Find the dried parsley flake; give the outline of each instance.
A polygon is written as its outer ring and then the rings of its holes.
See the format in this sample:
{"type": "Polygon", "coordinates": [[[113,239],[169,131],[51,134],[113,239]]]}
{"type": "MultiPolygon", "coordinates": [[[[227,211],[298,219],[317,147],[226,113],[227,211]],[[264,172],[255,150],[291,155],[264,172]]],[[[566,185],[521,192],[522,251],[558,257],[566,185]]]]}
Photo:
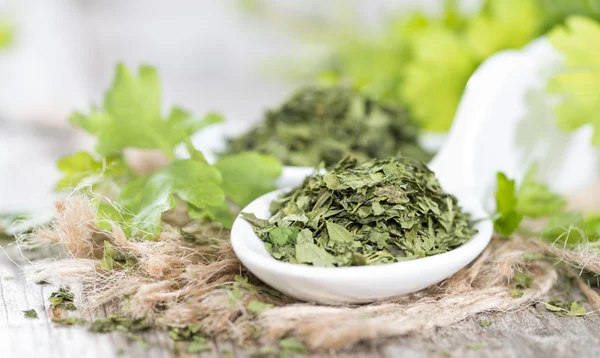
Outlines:
{"type": "Polygon", "coordinates": [[[23,311],[25,319],[26,318],[38,319],[38,315],[35,309],[31,309],[29,310],[25,310],[23,311]]]}
{"type": "Polygon", "coordinates": [[[73,311],[77,309],[74,303],[75,295],[71,292],[69,288],[59,288],[59,290],[51,293],[49,300],[53,308],[63,308],[70,311],[73,311]]]}
{"type": "Polygon", "coordinates": [[[278,109],[267,111],[263,122],[248,132],[229,141],[228,152],[235,153],[251,150],[273,155],[287,165],[298,166],[316,166],[323,162],[328,166],[333,165],[349,154],[363,161],[375,158],[383,158],[400,154],[422,160],[430,160],[430,155],[417,144],[418,127],[403,109],[381,105],[347,88],[339,87],[306,87],[299,90],[278,109]]]}
{"type": "Polygon", "coordinates": [[[314,175],[306,179],[303,185],[283,195],[271,204],[273,216],[267,220],[258,219],[253,214],[243,213],[243,217],[250,222],[272,256],[286,262],[322,266],[342,266],[380,264],[424,257],[446,252],[458,247],[469,240],[476,233],[470,216],[461,210],[455,197],[443,191],[433,173],[422,162],[402,157],[395,157],[390,159],[374,160],[360,164],[355,159],[344,159],[326,175],[314,175]]]}

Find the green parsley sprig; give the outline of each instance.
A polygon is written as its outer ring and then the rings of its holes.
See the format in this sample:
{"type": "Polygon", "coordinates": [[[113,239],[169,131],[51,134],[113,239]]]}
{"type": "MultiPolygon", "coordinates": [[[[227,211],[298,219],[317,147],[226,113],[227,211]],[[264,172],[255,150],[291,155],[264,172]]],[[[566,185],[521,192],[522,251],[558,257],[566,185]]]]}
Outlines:
{"type": "Polygon", "coordinates": [[[218,221],[227,227],[231,225],[234,213],[230,208],[229,202],[242,207],[258,196],[275,189],[273,182],[281,174],[282,164],[272,156],[250,152],[245,152],[225,157],[212,165],[205,160],[204,155],[192,145],[192,136],[207,126],[224,121],[222,116],[212,112],[200,118],[179,107],[172,108],[167,116],[162,116],[160,83],[156,69],[150,66],[141,66],[137,74],[132,73],[125,65],[118,64],[112,85],[106,93],[102,106],[93,106],[87,114],[76,112],[70,118],[71,123],[98,138],[94,153],[81,152],[59,159],[58,167],[64,175],[57,185],[58,189],[72,188],[86,184],[106,195],[106,184],[111,182],[116,185],[118,193],[114,202],[99,204],[99,227],[109,228],[111,222],[123,223],[129,236],[141,236],[150,238],[158,234],[162,228],[161,214],[174,208],[178,197],[187,204],[190,217],[197,219],[208,219],[218,221]],[[126,149],[139,149],[158,150],[171,160],[166,167],[148,175],[138,176],[129,168],[124,155],[126,149]],[[178,146],[186,146],[190,159],[177,159],[175,153],[178,146]]]}

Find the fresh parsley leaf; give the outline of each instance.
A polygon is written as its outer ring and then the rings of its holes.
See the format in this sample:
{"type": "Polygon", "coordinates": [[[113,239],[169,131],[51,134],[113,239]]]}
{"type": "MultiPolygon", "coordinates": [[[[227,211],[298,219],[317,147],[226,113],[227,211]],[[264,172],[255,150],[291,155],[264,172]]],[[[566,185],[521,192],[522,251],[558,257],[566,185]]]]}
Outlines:
{"type": "Polygon", "coordinates": [[[568,16],[581,15],[598,20],[600,20],[600,2],[597,0],[537,0],[541,9],[543,12],[544,22],[542,26],[542,31],[545,32],[552,29],[557,25],[563,23],[568,16]]]}
{"type": "Polygon", "coordinates": [[[99,138],[95,148],[97,153],[103,156],[107,156],[121,153],[125,148],[159,149],[169,156],[173,158],[175,147],[189,139],[192,134],[205,126],[218,120],[214,115],[207,118],[197,118],[180,109],[175,109],[167,119],[163,118],[161,107],[161,93],[160,84],[156,69],[150,66],[140,66],[137,76],[121,63],[116,67],[116,73],[112,86],[106,94],[102,108],[93,108],[89,114],[75,113],[69,118],[71,122],[99,138]]]}
{"type": "Polygon", "coordinates": [[[14,26],[11,24],[4,21],[0,23],[0,49],[4,48],[10,45],[12,42],[14,38],[14,26]]]}
{"type": "Polygon", "coordinates": [[[35,309],[31,309],[29,310],[24,310],[23,312],[25,317],[28,318],[37,319],[38,317],[38,315],[35,309]]]}
{"type": "Polygon", "coordinates": [[[548,186],[542,183],[537,180],[538,172],[538,167],[536,163],[530,169],[524,178],[517,193],[517,198],[516,211],[524,216],[535,218],[551,215],[561,211],[566,206],[566,200],[561,196],[551,191],[548,186]]]}
{"type": "Polygon", "coordinates": [[[81,184],[95,184],[107,178],[114,178],[125,177],[130,174],[130,170],[120,155],[106,157],[99,160],[95,158],[89,152],[77,152],[77,153],[60,158],[57,163],[57,168],[64,174],[63,178],[58,181],[56,186],[58,190],[67,189],[71,189],[81,184]]]}
{"type": "Polygon", "coordinates": [[[148,176],[139,178],[131,182],[124,187],[117,201],[120,205],[132,214],[129,218],[131,229],[130,236],[140,233],[144,236],[149,235],[153,236],[159,233],[161,229],[161,217],[162,213],[173,208],[175,204],[175,195],[197,208],[202,209],[213,208],[222,206],[226,197],[220,186],[221,182],[221,176],[218,170],[205,163],[194,160],[175,160],[165,168],[148,176]]]}
{"type": "Polygon", "coordinates": [[[494,221],[494,229],[501,235],[507,237],[511,235],[518,227],[522,219],[522,215],[516,212],[517,200],[514,180],[509,180],[504,173],[497,173],[497,186],[495,198],[496,198],[496,209],[497,215],[494,221]]]}
{"type": "Polygon", "coordinates": [[[404,84],[401,88],[402,98],[417,120],[422,123],[425,129],[436,131],[444,131],[449,129],[467,81],[478,65],[478,60],[472,56],[467,46],[462,40],[462,36],[458,36],[453,30],[440,26],[435,26],[421,31],[413,41],[414,46],[412,59],[407,66],[404,80],[404,84]],[[435,102],[436,106],[431,106],[429,101],[435,102]]]}
{"type": "Polygon", "coordinates": [[[600,23],[586,17],[576,16],[567,19],[565,26],[559,26],[547,36],[554,47],[565,54],[566,66],[564,70],[551,79],[547,89],[551,92],[560,95],[564,100],[554,108],[557,117],[559,126],[565,130],[572,131],[586,124],[591,124],[594,128],[594,133],[592,141],[593,145],[600,145],[600,102],[597,98],[597,93],[600,93],[600,41],[600,23]]]}
{"type": "Polygon", "coordinates": [[[227,203],[224,201],[222,205],[216,206],[212,206],[201,208],[196,207],[188,202],[188,212],[189,216],[193,219],[201,220],[208,219],[219,222],[226,228],[231,228],[233,224],[234,220],[234,216],[227,203]]]}
{"type": "Polygon", "coordinates": [[[186,110],[175,106],[171,111],[168,121],[175,126],[184,132],[186,136],[190,137],[199,131],[211,125],[223,122],[225,118],[219,113],[213,112],[209,112],[202,117],[197,117],[186,110]]]}
{"type": "Polygon", "coordinates": [[[585,242],[596,242],[600,237],[600,213],[590,213],[585,216],[578,212],[562,212],[551,216],[551,217],[541,235],[549,241],[553,242],[565,243],[568,245],[576,245],[585,242]]]}
{"type": "Polygon", "coordinates": [[[222,187],[228,198],[242,208],[258,197],[275,189],[274,180],[281,176],[282,168],[281,163],[275,157],[268,155],[251,152],[245,152],[224,157],[214,164],[214,167],[219,170],[223,178],[222,187]]]}
{"type": "Polygon", "coordinates": [[[559,215],[566,205],[566,200],[561,196],[553,192],[544,184],[537,180],[537,165],[533,165],[525,176],[518,190],[516,188],[515,181],[508,179],[504,173],[497,173],[497,182],[496,199],[497,213],[494,222],[495,230],[503,236],[508,237],[516,230],[524,217],[535,218],[559,215]]]}
{"type": "Polygon", "coordinates": [[[489,0],[484,3],[482,10],[468,21],[466,32],[467,42],[469,47],[478,59],[483,60],[497,52],[507,49],[514,49],[522,47],[537,36],[541,20],[540,11],[535,1],[525,0],[489,0]]]}
{"type": "Polygon", "coordinates": [[[479,10],[466,15],[461,14],[453,0],[449,2],[440,16],[426,16],[421,12],[404,13],[391,19],[380,36],[366,37],[359,30],[354,33],[344,29],[342,39],[336,37],[331,45],[334,50],[329,66],[321,73],[321,77],[334,82],[350,80],[353,85],[367,94],[388,102],[406,105],[413,116],[421,122],[427,131],[447,131],[450,127],[467,81],[479,65],[493,54],[502,50],[520,48],[539,36],[543,17],[536,0],[485,0],[479,10]],[[430,106],[433,101],[437,106],[430,106]]]}

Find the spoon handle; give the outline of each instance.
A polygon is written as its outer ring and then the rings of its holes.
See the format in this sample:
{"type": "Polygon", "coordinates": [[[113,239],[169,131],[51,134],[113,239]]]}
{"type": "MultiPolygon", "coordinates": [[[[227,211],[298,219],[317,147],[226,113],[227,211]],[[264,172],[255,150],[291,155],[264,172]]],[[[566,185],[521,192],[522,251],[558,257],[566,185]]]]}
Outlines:
{"type": "Polygon", "coordinates": [[[523,59],[516,51],[505,51],[494,56],[480,66],[469,80],[464,92],[446,142],[428,165],[434,171],[444,189],[459,197],[472,193],[478,179],[473,167],[476,151],[486,148],[476,148],[476,139],[480,135],[481,129],[487,119],[486,113],[492,102],[497,101],[497,94],[493,89],[501,86],[508,81],[509,74],[523,65],[523,59]]]}

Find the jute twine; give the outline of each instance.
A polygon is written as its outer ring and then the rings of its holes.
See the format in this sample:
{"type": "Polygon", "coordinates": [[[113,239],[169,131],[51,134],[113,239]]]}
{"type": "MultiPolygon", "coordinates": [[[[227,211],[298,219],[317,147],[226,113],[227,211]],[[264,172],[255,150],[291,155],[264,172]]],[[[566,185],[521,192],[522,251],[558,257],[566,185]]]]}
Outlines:
{"type": "MultiPolygon", "coordinates": [[[[513,310],[543,299],[558,278],[554,262],[546,260],[526,260],[525,257],[552,255],[573,267],[590,269],[600,273],[600,257],[595,250],[566,251],[539,240],[515,237],[509,240],[494,238],[486,250],[470,265],[438,285],[414,294],[365,305],[351,306],[325,306],[303,303],[279,294],[252,277],[236,258],[229,244],[227,231],[214,224],[202,224],[183,219],[177,210],[165,219],[165,230],[154,241],[126,239],[120,226],[114,226],[112,232],[99,231],[95,226],[96,211],[87,196],[74,196],[58,205],[56,222],[18,240],[22,248],[59,246],[63,253],[61,257],[33,262],[26,272],[34,281],[77,282],[82,286],[80,310],[91,315],[100,309],[137,318],[144,317],[162,327],[181,326],[200,323],[204,334],[223,340],[270,342],[292,334],[313,350],[335,350],[362,342],[419,332],[436,327],[446,326],[487,311],[506,311],[513,310]],[[106,240],[115,251],[134,263],[125,268],[116,266],[111,270],[103,269],[101,263],[106,240]],[[510,294],[516,286],[512,279],[517,271],[526,273],[533,278],[531,286],[524,289],[521,298],[510,294]],[[275,305],[258,314],[245,309],[253,299],[275,305]],[[179,227],[183,224],[186,234],[183,238],[179,227]],[[240,277],[249,279],[248,285],[240,277]]],[[[579,282],[593,305],[600,303],[598,295],[584,283],[579,282]]]]}

